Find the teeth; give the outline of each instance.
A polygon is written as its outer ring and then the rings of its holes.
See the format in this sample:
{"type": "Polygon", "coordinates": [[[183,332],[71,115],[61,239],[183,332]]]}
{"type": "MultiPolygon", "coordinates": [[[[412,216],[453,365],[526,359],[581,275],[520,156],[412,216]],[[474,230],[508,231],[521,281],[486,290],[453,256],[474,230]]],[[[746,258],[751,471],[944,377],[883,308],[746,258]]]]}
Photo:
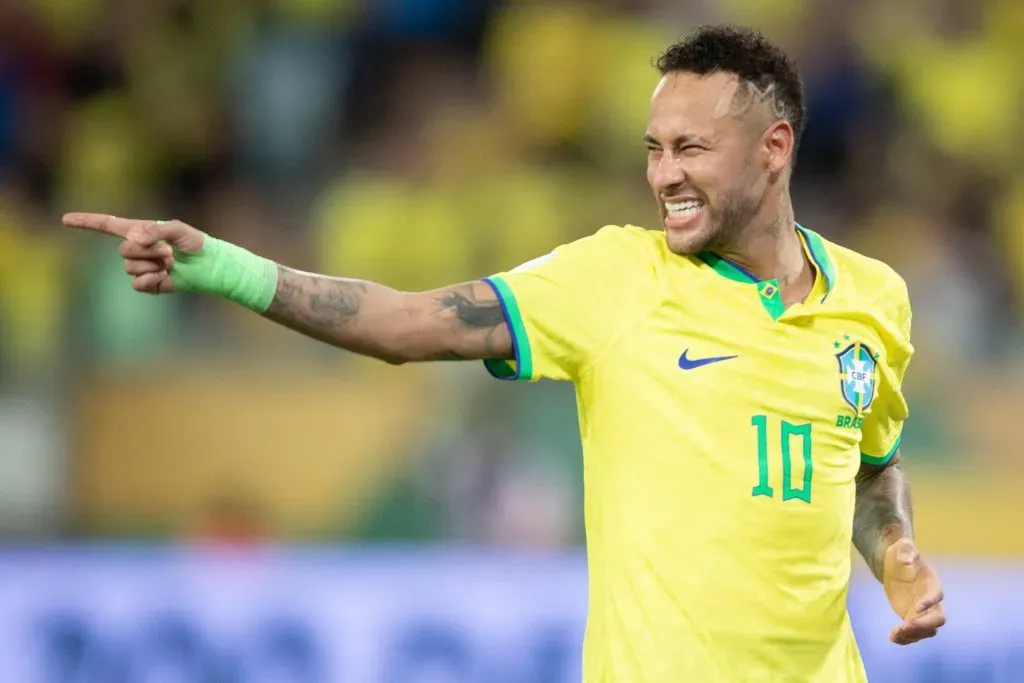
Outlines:
{"type": "Polygon", "coordinates": [[[702,207],[702,203],[698,200],[688,200],[688,201],[676,203],[666,203],[666,208],[670,214],[680,215],[684,215],[696,212],[702,207]]]}

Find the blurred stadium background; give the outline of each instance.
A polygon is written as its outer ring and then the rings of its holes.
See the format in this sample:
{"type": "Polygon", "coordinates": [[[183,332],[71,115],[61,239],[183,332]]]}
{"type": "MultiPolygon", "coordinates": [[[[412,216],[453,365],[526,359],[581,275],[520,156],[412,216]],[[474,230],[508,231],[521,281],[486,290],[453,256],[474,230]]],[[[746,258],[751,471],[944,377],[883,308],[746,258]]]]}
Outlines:
{"type": "Polygon", "coordinates": [[[873,682],[1005,683],[1024,681],[1024,454],[1019,443],[1024,404],[1024,3],[1019,0],[613,0],[521,2],[458,0],[9,0],[0,5],[0,670],[11,683],[287,682],[374,683],[382,682],[565,683],[577,680],[585,602],[580,459],[572,388],[558,385],[509,386],[489,379],[475,363],[392,368],[309,342],[224,303],[185,296],[155,299],[132,293],[112,242],[62,231],[58,216],[67,209],[177,218],[295,267],[426,289],[503,270],[610,223],[656,224],[657,217],[643,181],[642,135],[657,51],[697,23],[730,21],[756,25],[797,55],[805,74],[810,117],[794,185],[798,218],[804,225],[894,265],[910,283],[918,353],[906,384],[913,411],[903,440],[923,548],[937,559],[946,580],[951,623],[938,640],[903,650],[885,641],[894,619],[858,559],[851,606],[873,682]]]}

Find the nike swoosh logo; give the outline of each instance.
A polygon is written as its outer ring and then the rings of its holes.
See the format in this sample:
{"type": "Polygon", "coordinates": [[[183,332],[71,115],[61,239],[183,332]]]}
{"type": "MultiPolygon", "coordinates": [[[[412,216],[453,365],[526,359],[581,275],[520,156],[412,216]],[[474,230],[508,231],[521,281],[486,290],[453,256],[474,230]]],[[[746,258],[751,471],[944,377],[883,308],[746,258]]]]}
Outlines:
{"type": "Polygon", "coordinates": [[[684,370],[691,370],[712,364],[736,358],[736,355],[714,357],[699,359],[690,359],[688,356],[688,349],[681,354],[678,364],[680,368],[684,370]]]}

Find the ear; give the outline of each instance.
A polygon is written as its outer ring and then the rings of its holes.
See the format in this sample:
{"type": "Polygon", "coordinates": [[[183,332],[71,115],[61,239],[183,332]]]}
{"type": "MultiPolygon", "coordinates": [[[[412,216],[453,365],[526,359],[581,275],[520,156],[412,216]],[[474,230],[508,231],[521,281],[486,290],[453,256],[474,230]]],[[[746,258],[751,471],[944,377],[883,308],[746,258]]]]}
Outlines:
{"type": "Polygon", "coordinates": [[[764,148],[767,156],[768,170],[773,174],[781,173],[790,166],[795,146],[795,135],[792,127],[785,119],[774,122],[765,132],[763,140],[764,148]]]}

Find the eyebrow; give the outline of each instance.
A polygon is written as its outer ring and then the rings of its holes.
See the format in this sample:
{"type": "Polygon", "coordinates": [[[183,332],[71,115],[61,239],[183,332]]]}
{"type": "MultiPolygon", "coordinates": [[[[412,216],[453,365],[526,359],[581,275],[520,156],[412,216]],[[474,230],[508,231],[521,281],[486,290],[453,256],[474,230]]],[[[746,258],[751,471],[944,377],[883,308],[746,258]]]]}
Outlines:
{"type": "MultiPolygon", "coordinates": [[[[674,146],[679,147],[688,144],[697,144],[705,147],[710,146],[710,141],[706,138],[698,135],[688,134],[684,134],[675,138],[673,142],[674,146]]],[[[643,135],[643,142],[649,145],[658,146],[661,144],[652,133],[648,132],[643,135]]]]}

